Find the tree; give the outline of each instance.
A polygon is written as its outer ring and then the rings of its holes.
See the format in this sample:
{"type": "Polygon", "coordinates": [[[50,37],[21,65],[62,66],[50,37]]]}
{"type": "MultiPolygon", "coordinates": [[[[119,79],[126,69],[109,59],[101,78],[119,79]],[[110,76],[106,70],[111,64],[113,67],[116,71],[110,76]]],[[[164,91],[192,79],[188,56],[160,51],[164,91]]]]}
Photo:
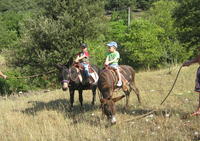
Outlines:
{"type": "MultiPolygon", "coordinates": [[[[200,19],[200,7],[199,0],[182,0],[184,1],[180,1],[180,5],[177,9],[174,15],[176,19],[176,26],[178,27],[179,31],[178,33],[180,41],[187,47],[187,51],[194,51],[196,47],[199,47],[200,43],[200,19]]],[[[195,54],[194,52],[193,54],[195,54]]]]}
{"type": "Polygon", "coordinates": [[[36,15],[41,12],[40,11],[37,5],[36,0],[1,0],[0,7],[0,33],[1,31],[0,40],[1,44],[0,45],[0,50],[5,49],[12,49],[15,47],[21,36],[20,29],[21,31],[20,26],[22,22],[23,24],[24,19],[26,19],[30,17],[31,16],[36,15]]]}
{"type": "Polygon", "coordinates": [[[177,29],[174,25],[175,23],[175,19],[173,16],[175,10],[178,6],[178,3],[174,1],[161,0],[156,2],[155,2],[151,8],[147,11],[146,18],[147,19],[152,23],[153,23],[159,26],[164,29],[164,32],[160,38],[160,42],[162,42],[163,49],[164,53],[164,55],[162,58],[163,61],[167,63],[176,63],[184,60],[188,53],[186,53],[185,48],[182,46],[181,45],[177,38],[177,29]]]}
{"type": "Polygon", "coordinates": [[[23,19],[25,17],[24,13],[20,13],[12,11],[8,11],[1,14],[0,15],[0,42],[1,42],[0,46],[0,50],[5,49],[7,49],[14,48],[17,43],[17,42],[20,37],[20,23],[23,19]]]}
{"type": "Polygon", "coordinates": [[[70,57],[73,57],[79,48],[81,42],[86,42],[84,41],[97,38],[103,31],[101,19],[103,16],[104,11],[103,9],[104,3],[100,0],[95,1],[93,0],[50,0],[52,1],[47,0],[45,1],[41,1],[39,5],[45,5],[43,12],[43,16],[39,16],[36,18],[27,20],[24,24],[23,33],[20,43],[14,53],[12,62],[16,65],[21,67],[24,72],[28,72],[30,74],[38,72],[39,73],[54,68],[56,63],[62,64],[66,63],[70,57]]]}
{"type": "Polygon", "coordinates": [[[123,10],[127,8],[128,7],[135,8],[136,4],[136,0],[107,0],[107,2],[105,6],[106,11],[107,10],[111,10],[114,11],[123,10]]]}
{"type": "Polygon", "coordinates": [[[109,23],[109,27],[107,35],[105,35],[107,40],[110,40],[111,42],[111,40],[119,42],[121,42],[121,40],[126,32],[127,26],[125,25],[123,20],[119,20],[117,21],[110,21],[109,23]]]}
{"type": "Polygon", "coordinates": [[[0,12],[2,13],[10,11],[20,12],[24,11],[22,12],[27,11],[31,11],[35,13],[37,13],[41,12],[41,10],[43,6],[41,5],[41,1],[39,0],[1,0],[0,7],[0,12]]]}
{"type": "Polygon", "coordinates": [[[143,9],[144,10],[148,10],[151,6],[153,2],[157,1],[159,0],[136,0],[137,6],[139,8],[143,9]]]}
{"type": "Polygon", "coordinates": [[[135,67],[144,67],[146,68],[155,67],[160,63],[160,59],[163,55],[163,49],[162,44],[159,39],[159,38],[164,32],[164,30],[160,27],[155,24],[150,23],[148,20],[144,20],[140,19],[139,20],[135,20],[128,29],[122,40],[121,45],[120,51],[122,56],[122,63],[124,64],[128,64],[135,67]]]}

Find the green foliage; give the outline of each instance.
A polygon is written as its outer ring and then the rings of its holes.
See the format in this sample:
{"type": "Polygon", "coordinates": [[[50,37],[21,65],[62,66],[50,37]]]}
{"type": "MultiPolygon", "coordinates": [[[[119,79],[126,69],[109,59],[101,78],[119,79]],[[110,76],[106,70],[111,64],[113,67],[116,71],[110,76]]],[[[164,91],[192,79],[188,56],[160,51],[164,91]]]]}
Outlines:
{"type": "Polygon", "coordinates": [[[18,27],[19,29],[18,22],[21,20],[21,16],[13,12],[7,12],[3,14],[0,14],[0,42],[1,42],[0,46],[0,50],[2,50],[4,48],[13,48],[11,47],[15,46],[15,42],[17,41],[18,37],[18,27]]]}
{"type": "Polygon", "coordinates": [[[99,42],[94,41],[90,41],[89,43],[88,41],[88,49],[90,56],[90,63],[93,64],[94,64],[100,67],[101,68],[102,68],[105,61],[105,56],[106,58],[105,54],[106,56],[107,49],[106,45],[99,42]]]}
{"type": "Polygon", "coordinates": [[[19,92],[21,91],[24,92],[28,91],[31,87],[29,86],[28,85],[26,81],[27,80],[21,79],[17,79],[17,77],[21,77],[21,73],[19,71],[14,70],[6,72],[6,76],[7,75],[11,78],[5,79],[7,80],[0,78],[0,95],[8,95],[12,93],[19,92]]]}
{"type": "Polygon", "coordinates": [[[73,37],[76,42],[83,42],[87,39],[90,38],[94,39],[98,37],[102,32],[103,28],[101,22],[103,24],[102,19],[104,12],[104,2],[100,0],[95,1],[87,0],[76,0],[72,1],[64,0],[65,1],[52,0],[51,2],[47,1],[46,3],[44,15],[51,19],[56,20],[61,22],[66,30],[70,30],[73,37]]]}
{"type": "Polygon", "coordinates": [[[127,9],[127,7],[135,8],[136,4],[136,0],[106,0],[105,10],[106,9],[107,10],[111,10],[115,11],[127,9]]]}
{"type": "Polygon", "coordinates": [[[157,0],[136,0],[137,4],[137,7],[141,9],[146,10],[150,8],[153,2],[159,1],[157,0]]]}
{"type": "Polygon", "coordinates": [[[14,46],[15,44],[16,39],[17,41],[17,35],[15,31],[11,31],[7,30],[6,29],[2,22],[0,20],[0,33],[1,31],[0,38],[0,42],[1,42],[0,46],[0,50],[4,49],[5,48],[10,48],[14,46]]]}
{"type": "Polygon", "coordinates": [[[109,27],[110,27],[107,34],[105,35],[107,40],[109,41],[110,39],[110,41],[113,40],[119,42],[121,42],[121,40],[125,33],[127,28],[127,26],[125,25],[123,20],[119,20],[117,21],[113,21],[109,22],[109,27]]]}
{"type": "Polygon", "coordinates": [[[182,43],[186,45],[187,49],[187,51],[194,51],[193,55],[194,54],[196,54],[194,50],[195,48],[199,47],[200,43],[200,19],[200,7],[199,0],[182,0],[184,1],[180,1],[180,5],[175,12],[176,24],[179,29],[179,38],[182,43]]]}
{"type": "MultiPolygon", "coordinates": [[[[22,26],[21,32],[23,33],[21,38],[20,43],[15,49],[14,53],[12,53],[10,62],[15,65],[20,67],[23,74],[31,75],[46,72],[50,70],[55,69],[55,64],[66,64],[70,58],[74,56],[78,52],[79,48],[81,42],[85,42],[87,40],[97,39],[101,36],[104,31],[104,26],[101,21],[102,16],[104,11],[103,8],[103,4],[100,0],[98,1],[85,0],[63,1],[54,0],[50,1],[43,1],[46,5],[44,11],[44,16],[39,16],[39,17],[26,20],[22,26]]],[[[36,79],[34,83],[36,83],[42,80],[36,79]]],[[[48,82],[44,82],[45,87],[48,82]]]]}
{"type": "Polygon", "coordinates": [[[159,38],[164,32],[164,30],[160,27],[156,25],[149,22],[150,21],[139,19],[141,20],[135,20],[128,29],[128,30],[123,38],[123,42],[121,44],[122,46],[120,51],[122,56],[123,61],[121,61],[125,64],[129,64],[136,67],[147,67],[145,68],[156,66],[160,61],[160,59],[163,55],[163,51],[162,44],[159,39],[159,38]]]}
{"type": "Polygon", "coordinates": [[[41,8],[42,6],[40,1],[38,0],[1,0],[0,7],[0,13],[8,12],[12,11],[19,12],[23,12],[21,11],[26,12],[31,11],[33,13],[39,13],[41,12],[41,8]]]}
{"type": "MultiPolygon", "coordinates": [[[[121,64],[128,64],[137,67],[158,67],[163,64],[180,62],[193,54],[193,50],[199,45],[199,33],[200,31],[198,18],[200,14],[198,0],[188,0],[180,1],[180,8],[176,1],[172,0],[121,0],[32,0],[2,0],[0,4],[0,51],[4,49],[10,50],[9,59],[11,65],[20,67],[20,71],[16,74],[31,75],[44,73],[55,68],[55,64],[66,64],[71,56],[72,58],[79,50],[80,43],[84,42],[88,43],[91,59],[91,63],[101,66],[105,60],[105,54],[107,50],[104,42],[115,41],[119,44],[119,50],[122,58],[120,61],[121,64]],[[146,10],[145,18],[135,19],[129,28],[126,24],[127,22],[127,6],[133,10],[137,7],[146,10]],[[104,16],[104,10],[111,10],[112,16],[104,16]],[[106,23],[109,18],[110,22],[106,23]],[[175,10],[175,16],[173,16],[175,10]],[[177,35],[177,30],[179,34],[177,35]]],[[[46,75],[32,79],[22,80],[17,85],[18,80],[10,79],[5,81],[0,79],[2,88],[2,93],[9,93],[21,90],[26,90],[29,86],[24,85],[25,82],[38,87],[56,87],[57,77],[55,73],[50,75],[46,75]],[[11,87],[12,84],[16,86],[11,87]]]]}
{"type": "Polygon", "coordinates": [[[164,32],[160,38],[160,42],[162,42],[162,45],[164,49],[164,55],[162,58],[162,60],[168,63],[176,63],[184,60],[186,57],[190,52],[186,52],[184,47],[182,47],[177,38],[177,28],[174,26],[175,20],[173,17],[174,10],[175,10],[178,5],[178,3],[174,1],[160,0],[160,1],[153,3],[153,7],[148,11],[147,12],[146,16],[149,21],[159,26],[164,29],[164,32]]]}
{"type": "Polygon", "coordinates": [[[110,29],[107,36],[106,34],[106,39],[111,40],[117,41],[121,46],[120,50],[122,57],[121,63],[125,64],[129,64],[136,67],[146,67],[144,68],[153,67],[158,67],[165,64],[170,63],[177,63],[183,61],[191,52],[186,53],[185,48],[181,45],[177,39],[177,29],[174,25],[175,19],[172,17],[175,9],[179,5],[173,1],[166,1],[162,0],[157,2],[153,3],[153,7],[148,10],[145,16],[145,20],[141,18],[141,20],[134,20],[130,28],[124,25],[124,20],[118,20],[122,19],[117,12],[113,13],[112,18],[110,24],[110,29]]]}
{"type": "Polygon", "coordinates": [[[1,31],[0,38],[0,42],[1,42],[0,46],[0,50],[5,49],[11,49],[15,48],[21,36],[21,31],[20,33],[21,27],[21,25],[26,18],[30,17],[31,13],[27,12],[22,12],[10,11],[6,11],[8,12],[0,13],[0,33],[1,31]]]}

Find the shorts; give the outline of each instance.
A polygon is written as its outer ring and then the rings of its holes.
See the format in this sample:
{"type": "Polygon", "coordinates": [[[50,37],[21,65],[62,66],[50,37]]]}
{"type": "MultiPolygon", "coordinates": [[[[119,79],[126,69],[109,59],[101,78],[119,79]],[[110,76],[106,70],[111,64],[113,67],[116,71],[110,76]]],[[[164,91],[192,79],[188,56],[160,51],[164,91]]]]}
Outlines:
{"type": "Polygon", "coordinates": [[[114,69],[118,69],[119,67],[119,65],[117,64],[109,64],[110,67],[114,69]]]}
{"type": "Polygon", "coordinates": [[[200,92],[200,66],[197,70],[196,77],[195,86],[195,90],[196,92],[200,92]]]}

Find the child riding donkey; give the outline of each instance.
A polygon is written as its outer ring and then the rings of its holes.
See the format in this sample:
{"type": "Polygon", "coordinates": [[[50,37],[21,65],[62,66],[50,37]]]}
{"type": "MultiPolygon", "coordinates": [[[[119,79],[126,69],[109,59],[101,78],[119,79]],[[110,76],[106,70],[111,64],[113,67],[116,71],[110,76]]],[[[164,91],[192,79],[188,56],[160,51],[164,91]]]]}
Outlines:
{"type": "Polygon", "coordinates": [[[90,73],[90,69],[92,69],[92,67],[90,67],[89,58],[89,53],[87,49],[87,44],[83,43],[80,47],[81,47],[81,52],[79,52],[76,56],[75,62],[76,64],[80,63],[80,64],[83,68],[84,74],[86,79],[85,80],[84,82],[83,79],[81,75],[79,75],[79,77],[80,81],[84,83],[84,84],[87,83],[92,84],[93,82],[93,84],[97,82],[98,78],[97,73],[96,75],[96,71],[95,73],[90,73]]]}
{"type": "Polygon", "coordinates": [[[117,47],[118,47],[117,43],[113,41],[114,42],[111,42],[107,44],[108,48],[108,52],[109,51],[106,58],[105,65],[106,66],[108,66],[116,72],[118,77],[117,87],[121,87],[122,85],[123,84],[123,87],[126,87],[127,80],[125,79],[123,79],[123,83],[122,82],[122,76],[120,72],[120,68],[118,64],[120,57],[120,55],[118,51],[117,52],[117,47]]]}

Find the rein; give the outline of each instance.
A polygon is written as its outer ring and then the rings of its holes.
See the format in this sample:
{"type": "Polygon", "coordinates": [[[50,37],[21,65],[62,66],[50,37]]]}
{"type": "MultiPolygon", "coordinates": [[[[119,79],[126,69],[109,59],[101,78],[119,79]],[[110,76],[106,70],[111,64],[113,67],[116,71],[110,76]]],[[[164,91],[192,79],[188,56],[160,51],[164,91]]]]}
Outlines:
{"type": "Polygon", "coordinates": [[[9,78],[22,79],[32,78],[40,76],[47,74],[50,74],[56,71],[57,70],[51,70],[51,71],[44,73],[32,75],[28,76],[14,77],[7,77],[9,78]]]}
{"type": "Polygon", "coordinates": [[[166,96],[160,104],[161,105],[164,103],[172,91],[178,78],[180,72],[183,66],[180,67],[175,79],[173,84],[170,90],[166,96]]]}
{"type": "Polygon", "coordinates": [[[77,77],[76,76],[74,80],[72,76],[71,67],[69,70],[69,80],[62,80],[62,82],[67,83],[71,82],[69,81],[74,81],[74,82],[78,80],[78,74],[77,77]]]}

